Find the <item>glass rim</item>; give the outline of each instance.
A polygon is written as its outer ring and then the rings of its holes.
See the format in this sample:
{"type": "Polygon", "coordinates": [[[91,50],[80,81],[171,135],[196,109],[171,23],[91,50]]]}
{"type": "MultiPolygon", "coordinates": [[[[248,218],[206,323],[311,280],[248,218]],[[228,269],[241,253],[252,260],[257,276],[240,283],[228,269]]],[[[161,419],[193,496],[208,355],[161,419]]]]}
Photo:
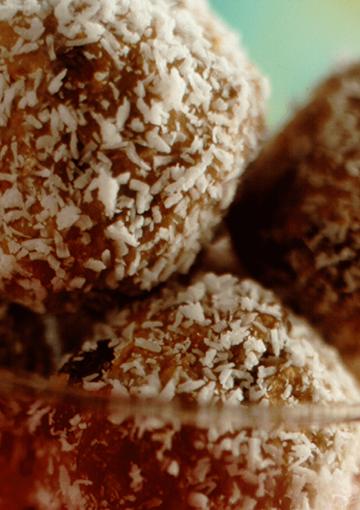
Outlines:
{"type": "Polygon", "coordinates": [[[360,403],[329,402],[325,404],[258,404],[254,403],[244,404],[236,404],[223,402],[209,403],[186,402],[179,397],[169,401],[153,398],[127,397],[116,394],[103,394],[75,387],[60,385],[58,381],[50,379],[31,373],[14,373],[9,370],[0,368],[0,395],[14,399],[14,393],[19,391],[21,395],[32,394],[36,400],[53,400],[76,403],[80,409],[105,410],[110,416],[121,416],[121,420],[132,417],[151,418],[167,422],[179,421],[184,425],[194,425],[202,427],[216,426],[230,428],[245,428],[270,430],[282,428],[291,429],[307,428],[354,423],[360,423],[360,403]]]}

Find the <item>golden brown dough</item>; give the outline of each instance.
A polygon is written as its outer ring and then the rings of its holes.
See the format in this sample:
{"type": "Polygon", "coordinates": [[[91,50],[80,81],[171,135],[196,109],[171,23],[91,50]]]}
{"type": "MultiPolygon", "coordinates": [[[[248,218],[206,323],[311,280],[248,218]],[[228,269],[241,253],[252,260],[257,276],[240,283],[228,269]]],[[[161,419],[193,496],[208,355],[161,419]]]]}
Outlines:
{"type": "Polygon", "coordinates": [[[4,0],[0,7],[0,283],[4,298],[40,311],[69,306],[69,296],[85,294],[93,288],[118,288],[126,294],[148,290],[177,271],[187,272],[202,246],[208,242],[230,203],[245,165],[256,149],[263,126],[263,107],[266,90],[265,82],[243,52],[234,36],[215,17],[203,0],[193,9],[183,3],[164,0],[41,0],[15,2],[4,0]]]}

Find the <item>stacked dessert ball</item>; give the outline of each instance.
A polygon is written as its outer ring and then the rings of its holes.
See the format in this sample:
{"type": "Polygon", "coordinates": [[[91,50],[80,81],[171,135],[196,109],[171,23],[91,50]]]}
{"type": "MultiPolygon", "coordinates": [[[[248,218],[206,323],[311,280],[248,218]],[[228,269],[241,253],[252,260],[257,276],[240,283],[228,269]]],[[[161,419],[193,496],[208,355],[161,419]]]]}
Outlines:
{"type": "MultiPolygon", "coordinates": [[[[93,502],[101,501],[105,508],[219,509],[244,508],[261,509],[346,508],[354,494],[354,476],[357,472],[359,431],[348,425],[289,432],[239,429],[227,424],[211,424],[205,429],[183,424],[175,415],[173,421],[125,418],[120,409],[120,420],[115,411],[110,421],[90,410],[79,418],[75,409],[65,414],[62,409],[43,418],[43,426],[48,428],[58,447],[50,455],[51,469],[38,477],[35,503],[43,510],[51,503],[56,508],[73,508],[75,487],[78,508],[99,508],[93,502]]],[[[359,398],[359,390],[332,349],[326,346],[309,327],[290,316],[273,295],[251,280],[239,280],[234,276],[208,273],[196,278],[191,286],[170,285],[158,294],[120,310],[112,310],[104,323],[98,323],[92,336],[87,339],[83,347],[62,369],[69,384],[107,395],[141,398],[155,397],[167,402],[175,399],[200,404],[221,402],[234,406],[234,413],[240,405],[257,404],[261,406],[284,403],[290,409],[301,403],[328,405],[340,402],[356,402],[359,398]]]]}
{"type": "Polygon", "coordinates": [[[202,246],[208,243],[232,199],[245,165],[256,149],[263,126],[264,81],[238,45],[236,39],[214,17],[202,1],[193,12],[180,2],[154,1],[57,0],[16,5],[9,1],[2,5],[0,16],[0,57],[2,106],[0,124],[2,170],[0,179],[1,235],[0,283],[4,297],[40,312],[69,305],[70,298],[84,295],[94,288],[115,288],[129,294],[150,289],[176,272],[187,272],[202,246]]]}
{"type": "Polygon", "coordinates": [[[309,103],[301,109],[275,139],[269,142],[249,173],[239,204],[234,207],[230,223],[236,247],[252,273],[267,284],[275,287],[287,302],[310,319],[326,337],[344,352],[358,352],[360,339],[360,104],[360,64],[354,64],[325,80],[315,91],[309,103]],[[244,214],[248,221],[240,222],[244,214]]]}
{"type": "MultiPolygon", "coordinates": [[[[86,510],[101,509],[299,510],[348,508],[358,493],[360,430],[348,424],[292,430],[240,427],[226,421],[205,423],[184,422],[182,417],[124,415],[121,405],[113,412],[100,407],[121,397],[128,402],[151,399],[179,407],[227,404],[235,415],[255,404],[260,409],[285,405],[290,412],[303,404],[327,406],[360,402],[360,389],[337,355],[308,325],[288,312],[276,297],[251,280],[242,278],[226,233],[221,235],[183,284],[175,273],[188,274],[200,250],[210,244],[233,198],[246,166],[254,158],[263,134],[266,83],[226,27],[212,14],[205,1],[176,0],[37,0],[15,4],[6,0],[0,5],[0,211],[0,297],[5,302],[1,328],[6,349],[0,351],[5,363],[15,344],[28,356],[43,343],[59,356],[64,349],[72,351],[51,382],[65,399],[48,400],[30,395],[0,399],[0,505],[9,510],[22,508],[86,510]],[[74,316],[52,315],[79,308],[74,316]],[[20,330],[15,318],[27,318],[20,330]],[[173,276],[161,289],[149,292],[173,276]]],[[[341,312],[355,320],[342,322],[350,329],[356,324],[357,223],[356,141],[345,137],[356,124],[356,67],[326,84],[305,111],[268,153],[284,152],[284,165],[262,155],[249,175],[245,196],[264,196],[280,180],[285,203],[293,204],[292,185],[284,169],[293,156],[299,164],[299,175],[312,176],[295,188],[310,201],[285,210],[286,219],[323,241],[333,236],[352,244],[323,256],[320,260],[352,260],[343,279],[354,291],[354,307],[341,312]],[[323,216],[324,230],[320,232],[301,214],[327,208],[324,189],[334,198],[333,216],[323,216]],[[343,107],[348,112],[344,140],[340,140],[343,107]],[[341,216],[341,227],[333,234],[334,225],[341,216]],[[338,138],[330,140],[335,125],[338,138]],[[331,157],[337,155],[334,173],[331,157]]],[[[246,210],[235,218],[240,230],[232,229],[238,245],[254,250],[254,260],[269,263],[268,251],[256,251],[254,240],[261,230],[246,210]]],[[[296,296],[304,277],[287,289],[296,296]]],[[[320,307],[326,315],[327,297],[320,307]]],[[[286,230],[277,219],[275,229],[286,230]]]]}
{"type": "MultiPolygon", "coordinates": [[[[237,427],[231,422],[209,423],[206,427],[183,423],[180,415],[167,420],[157,416],[126,415],[121,403],[111,411],[88,406],[84,410],[70,400],[53,406],[38,399],[24,416],[23,412],[13,419],[12,426],[20,420],[24,435],[30,438],[32,457],[27,465],[33,481],[21,496],[23,504],[43,510],[49,508],[92,509],[102,508],[221,509],[243,508],[288,510],[301,508],[328,509],[348,508],[353,498],[358,496],[355,478],[358,472],[358,451],[360,436],[358,426],[338,425],[300,430],[272,430],[237,427]]],[[[158,293],[124,308],[111,310],[104,322],[97,323],[81,349],[63,367],[56,383],[90,391],[92,402],[101,397],[142,399],[155,398],[165,402],[178,401],[189,404],[227,403],[235,413],[241,413],[241,406],[252,404],[265,408],[271,405],[286,405],[289,412],[301,403],[325,406],[343,402],[354,403],[359,399],[359,389],[335,352],[323,342],[309,326],[290,315],[270,291],[265,290],[252,280],[207,273],[196,277],[190,287],[172,283],[158,293]]],[[[20,475],[12,473],[10,461],[4,476],[13,482],[20,475]]],[[[7,453],[11,459],[11,447],[7,453]]]]}

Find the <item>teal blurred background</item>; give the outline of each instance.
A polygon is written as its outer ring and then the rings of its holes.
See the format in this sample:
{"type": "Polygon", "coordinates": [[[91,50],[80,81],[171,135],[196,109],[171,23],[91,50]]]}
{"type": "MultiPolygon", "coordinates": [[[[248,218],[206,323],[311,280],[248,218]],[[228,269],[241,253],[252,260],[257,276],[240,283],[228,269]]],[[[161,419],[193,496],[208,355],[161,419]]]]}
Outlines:
{"type": "Polygon", "coordinates": [[[353,58],[360,54],[360,0],[210,0],[211,4],[226,21],[241,34],[244,45],[251,57],[270,79],[272,92],[269,108],[269,123],[274,126],[283,120],[297,102],[302,100],[315,83],[343,57],[353,58]]]}

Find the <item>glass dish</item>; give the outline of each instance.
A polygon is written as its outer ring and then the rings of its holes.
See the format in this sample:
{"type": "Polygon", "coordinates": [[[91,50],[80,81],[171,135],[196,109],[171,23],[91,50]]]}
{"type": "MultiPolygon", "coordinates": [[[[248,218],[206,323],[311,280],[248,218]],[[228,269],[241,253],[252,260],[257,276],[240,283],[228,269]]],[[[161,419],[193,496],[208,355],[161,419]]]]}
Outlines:
{"type": "MultiPolygon", "coordinates": [[[[139,400],[66,388],[57,380],[47,380],[41,377],[24,373],[16,375],[7,370],[0,370],[0,508],[8,510],[77,509],[152,509],[192,509],[233,508],[238,510],[305,508],[305,506],[294,507],[280,494],[278,508],[257,495],[254,487],[251,495],[237,501],[223,501],[223,506],[213,506],[212,500],[198,490],[188,491],[178,474],[183,468],[182,464],[190,463],[191,450],[186,442],[189,438],[202,433],[224,437],[228,434],[237,435],[250,430],[260,434],[307,434],[327,427],[348,426],[360,430],[360,405],[346,405],[338,404],[330,406],[299,405],[295,407],[254,405],[250,406],[210,405],[201,406],[181,401],[164,402],[149,399],[139,400]],[[158,452],[149,446],[152,439],[146,436],[148,430],[161,431],[169,428],[181,436],[180,450],[184,455],[177,453],[177,462],[168,463],[166,476],[171,480],[168,486],[159,470],[158,452]],[[158,485],[153,488],[162,496],[157,500],[153,497],[141,503],[114,503],[121,500],[121,490],[129,492],[130,488],[142,483],[141,469],[148,470],[149,466],[158,485]],[[114,499],[110,507],[95,490],[104,479],[112,479],[114,499]],[[112,435],[104,451],[94,437],[79,441],[74,429],[82,422],[84,434],[99,434],[104,442],[107,433],[112,435]],[[144,431],[129,443],[129,437],[124,435],[124,427],[129,421],[144,431]],[[70,482],[75,457],[77,463],[85,465],[86,476],[70,482]],[[68,499],[59,503],[56,495],[60,492],[68,494],[68,499]],[[84,501],[80,494],[85,491],[93,495],[84,501]],[[117,456],[116,464],[109,455],[117,456]],[[144,442],[150,447],[144,452],[144,442]],[[164,495],[164,483],[168,493],[164,495]],[[43,506],[37,506],[40,500],[43,506]]],[[[341,493],[337,502],[329,504],[329,508],[346,508],[353,510],[360,508],[355,472],[353,478],[354,488],[351,500],[344,506],[341,493]]],[[[259,471],[259,477],[268,478],[268,469],[264,464],[264,472],[259,471]]],[[[317,510],[327,507],[317,505],[309,508],[317,510]]],[[[245,470],[239,477],[247,476],[245,470]]],[[[221,456],[216,461],[224,462],[221,456]]]]}

